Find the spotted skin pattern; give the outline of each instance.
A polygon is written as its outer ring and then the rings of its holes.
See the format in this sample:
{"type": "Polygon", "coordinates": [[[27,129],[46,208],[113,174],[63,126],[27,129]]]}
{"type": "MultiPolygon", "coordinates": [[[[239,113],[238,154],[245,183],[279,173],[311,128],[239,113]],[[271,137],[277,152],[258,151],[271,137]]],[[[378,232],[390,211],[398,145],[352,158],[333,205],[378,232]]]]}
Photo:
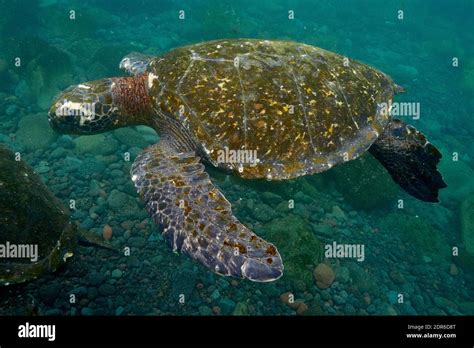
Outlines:
{"type": "Polygon", "coordinates": [[[261,282],[275,280],[282,275],[283,267],[281,258],[275,246],[258,237],[233,216],[230,204],[218,189],[213,185],[198,158],[193,152],[178,152],[166,139],[162,139],[159,144],[150,147],[137,157],[131,169],[132,179],[138,191],[155,223],[163,227],[163,235],[168,245],[175,251],[187,254],[219,274],[239,277],[261,282]]]}
{"type": "Polygon", "coordinates": [[[377,103],[391,102],[395,86],[390,78],[384,74],[368,66],[352,60],[345,61],[342,56],[312,46],[285,41],[237,40],[220,40],[179,48],[150,61],[148,68],[149,93],[157,110],[175,117],[196,138],[207,158],[214,165],[234,171],[236,175],[246,178],[265,178],[273,180],[280,180],[323,171],[338,163],[355,158],[370,147],[389,121],[389,116],[378,112],[377,103]],[[245,165],[239,172],[239,163],[218,163],[218,153],[225,147],[236,150],[256,150],[260,163],[256,166],[245,165]]]}

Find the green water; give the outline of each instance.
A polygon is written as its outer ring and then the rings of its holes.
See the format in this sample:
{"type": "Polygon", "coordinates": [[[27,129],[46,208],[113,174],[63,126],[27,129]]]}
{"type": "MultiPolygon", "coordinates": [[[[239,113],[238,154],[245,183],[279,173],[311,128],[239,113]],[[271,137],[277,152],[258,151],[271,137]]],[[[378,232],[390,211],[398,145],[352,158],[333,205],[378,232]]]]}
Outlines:
{"type": "Polygon", "coordinates": [[[474,124],[472,120],[474,85],[474,4],[471,0],[447,1],[175,1],[16,1],[0,0],[0,140],[32,166],[52,192],[68,206],[74,200],[72,218],[85,229],[102,235],[105,224],[112,228],[111,244],[121,253],[79,245],[74,257],[59,271],[29,283],[0,289],[0,314],[83,315],[175,314],[180,315],[342,315],[474,315],[473,271],[474,267],[474,124]],[[394,101],[419,103],[421,116],[402,119],[422,132],[444,155],[438,167],[449,187],[440,191],[441,204],[424,203],[403,192],[370,154],[321,174],[283,182],[246,181],[209,167],[208,172],[232,205],[235,214],[243,224],[278,247],[285,265],[285,275],[277,281],[264,284],[218,276],[185,255],[174,254],[165,244],[138,197],[129,176],[132,160],[146,147],[158,141],[156,133],[148,127],[132,127],[92,136],[71,136],[54,133],[47,122],[47,112],[55,96],[69,85],[111,76],[126,76],[118,67],[121,58],[132,51],[158,55],[176,47],[221,38],[285,39],[314,45],[369,64],[391,76],[407,92],[396,96],[394,101]],[[364,245],[364,258],[328,258],[322,248],[333,243],[364,245]],[[70,303],[71,293],[78,301],[70,303]],[[123,156],[130,153],[131,162],[123,156]]]}

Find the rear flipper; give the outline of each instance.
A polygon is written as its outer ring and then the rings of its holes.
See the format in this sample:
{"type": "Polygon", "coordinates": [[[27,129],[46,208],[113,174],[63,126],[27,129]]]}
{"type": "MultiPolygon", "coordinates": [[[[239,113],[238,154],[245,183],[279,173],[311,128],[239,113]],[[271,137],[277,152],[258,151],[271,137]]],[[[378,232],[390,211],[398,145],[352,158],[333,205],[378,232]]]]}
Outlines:
{"type": "Polygon", "coordinates": [[[447,187],[440,173],[436,167],[442,156],[440,152],[430,143],[426,139],[424,135],[413,127],[404,123],[397,119],[393,119],[369,150],[372,155],[381,162],[388,171],[396,183],[397,183],[407,192],[411,195],[423,201],[430,202],[439,202],[438,195],[439,189],[447,187]]]}

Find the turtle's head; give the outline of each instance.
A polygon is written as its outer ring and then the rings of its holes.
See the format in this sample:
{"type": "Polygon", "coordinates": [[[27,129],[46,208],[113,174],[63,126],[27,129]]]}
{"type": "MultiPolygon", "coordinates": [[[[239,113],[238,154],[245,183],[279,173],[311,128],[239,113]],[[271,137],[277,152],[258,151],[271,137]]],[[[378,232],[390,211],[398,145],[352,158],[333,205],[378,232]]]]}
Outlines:
{"type": "Polygon", "coordinates": [[[111,130],[120,127],[141,124],[146,124],[152,111],[145,83],[145,77],[141,76],[134,77],[108,78],[88,82],[66,88],[54,101],[49,111],[48,116],[51,127],[60,133],[81,134],[93,134],[111,130]]]}

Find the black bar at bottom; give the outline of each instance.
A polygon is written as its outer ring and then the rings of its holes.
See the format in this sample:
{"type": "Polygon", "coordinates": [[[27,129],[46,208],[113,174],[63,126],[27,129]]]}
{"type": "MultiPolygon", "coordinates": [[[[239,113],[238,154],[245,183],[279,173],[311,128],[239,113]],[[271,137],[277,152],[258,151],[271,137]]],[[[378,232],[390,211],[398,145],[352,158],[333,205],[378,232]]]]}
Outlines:
{"type": "Polygon", "coordinates": [[[301,340],[315,343],[344,344],[407,344],[422,345],[447,344],[451,346],[460,344],[474,346],[474,317],[336,317],[0,317],[0,344],[2,348],[18,344],[99,344],[129,344],[134,346],[147,343],[154,344],[169,342],[195,344],[222,344],[225,338],[236,344],[243,343],[264,344],[273,342],[284,343],[285,340],[294,344],[301,340]],[[19,327],[27,323],[31,330],[31,325],[55,325],[55,334],[54,341],[48,341],[48,338],[19,338],[19,327]]]}

